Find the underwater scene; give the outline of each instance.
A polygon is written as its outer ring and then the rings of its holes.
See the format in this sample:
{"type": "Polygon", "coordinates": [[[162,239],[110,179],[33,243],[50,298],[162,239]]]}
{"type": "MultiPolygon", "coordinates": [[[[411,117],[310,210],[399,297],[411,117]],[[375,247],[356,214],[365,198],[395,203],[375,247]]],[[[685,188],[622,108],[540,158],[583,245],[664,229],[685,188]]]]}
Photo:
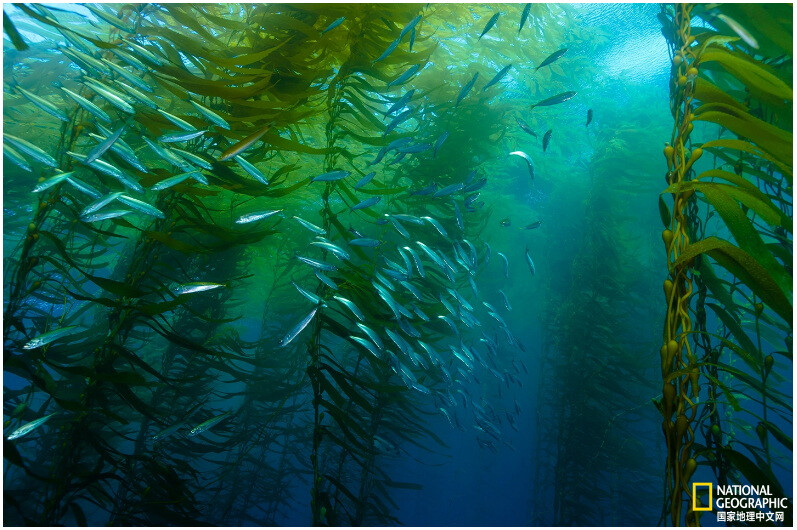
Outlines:
{"type": "Polygon", "coordinates": [[[15,526],[791,526],[793,490],[793,131],[792,4],[601,4],[19,3],[3,5],[3,389],[4,525],[15,526]]]}

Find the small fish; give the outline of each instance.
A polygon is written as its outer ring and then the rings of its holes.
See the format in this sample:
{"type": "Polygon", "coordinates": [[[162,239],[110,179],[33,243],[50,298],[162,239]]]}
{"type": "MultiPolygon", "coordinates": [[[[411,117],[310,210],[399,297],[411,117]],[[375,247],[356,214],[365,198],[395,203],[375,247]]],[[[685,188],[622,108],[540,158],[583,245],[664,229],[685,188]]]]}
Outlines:
{"type": "Polygon", "coordinates": [[[23,345],[23,349],[35,349],[46,345],[58,339],[75,333],[81,329],[77,326],[66,326],[64,327],[49,331],[36,337],[23,345]]]}
{"type": "Polygon", "coordinates": [[[28,141],[6,133],[3,133],[3,138],[13,146],[40,162],[50,167],[56,168],[58,164],[53,157],[38,147],[29,142],[28,141]]]}
{"type": "Polygon", "coordinates": [[[191,437],[195,436],[210,429],[225,419],[232,414],[232,411],[228,411],[205,421],[193,428],[188,432],[188,436],[191,437]]]}
{"type": "Polygon", "coordinates": [[[165,143],[169,143],[184,142],[189,141],[198,137],[208,132],[204,130],[197,130],[199,131],[183,132],[179,132],[167,133],[160,136],[158,140],[165,143]]]}
{"type": "Polygon", "coordinates": [[[485,26],[478,39],[479,40],[494,26],[498,19],[500,14],[500,11],[499,13],[495,13],[489,20],[485,26]]]}
{"type": "Polygon", "coordinates": [[[410,33],[409,50],[411,53],[413,48],[416,36],[416,32],[415,28],[413,28],[410,33]]]}
{"type": "Polygon", "coordinates": [[[459,104],[464,97],[466,97],[473,87],[478,78],[478,72],[475,72],[471,80],[461,89],[458,95],[456,100],[455,107],[459,104]]]}
{"type": "Polygon", "coordinates": [[[390,115],[394,112],[399,110],[406,106],[408,102],[409,103],[415,92],[415,88],[407,92],[392,105],[385,114],[386,116],[390,115]]]}
{"type": "Polygon", "coordinates": [[[178,286],[173,291],[176,296],[213,290],[226,286],[223,284],[208,282],[189,282],[178,286]]]}
{"type": "Polygon", "coordinates": [[[331,181],[335,181],[343,179],[349,176],[351,173],[350,171],[340,170],[336,170],[334,171],[322,174],[313,178],[312,181],[313,182],[325,181],[323,182],[331,181]]]}
{"type": "Polygon", "coordinates": [[[381,339],[377,333],[367,326],[361,323],[357,322],[356,324],[360,329],[366,333],[371,340],[380,350],[384,349],[384,345],[381,339]]]}
{"type": "MultiPolygon", "coordinates": [[[[463,188],[464,192],[468,193],[476,191],[480,189],[486,185],[487,179],[484,177],[477,181],[469,184],[463,188]]],[[[469,200],[475,200],[476,196],[479,194],[477,193],[470,197],[473,197],[469,200]]]]}
{"type": "Polygon", "coordinates": [[[447,233],[440,223],[435,219],[431,217],[426,216],[421,218],[426,221],[434,227],[438,232],[442,236],[446,238],[448,237],[447,233]]]}
{"type": "Polygon", "coordinates": [[[14,88],[34,105],[44,111],[62,121],[69,122],[69,118],[54,104],[49,101],[26,90],[18,86],[14,88]]]}
{"type": "Polygon", "coordinates": [[[81,211],[80,216],[85,217],[99,210],[111,202],[115,200],[120,197],[124,193],[120,192],[114,192],[108,194],[87,206],[81,211]]]}
{"type": "Polygon", "coordinates": [[[105,84],[91,78],[84,77],[83,81],[85,86],[90,88],[99,95],[118,109],[129,114],[135,114],[135,109],[125,99],[122,95],[116,92],[105,84]]]}
{"type": "Polygon", "coordinates": [[[512,307],[509,302],[507,295],[501,290],[498,291],[502,297],[506,308],[510,311],[512,310],[512,307]]]}
{"type": "Polygon", "coordinates": [[[315,307],[312,311],[289,332],[284,338],[280,340],[279,345],[281,347],[285,347],[297,337],[307,326],[316,314],[318,307],[315,307]]]}
{"type": "Polygon", "coordinates": [[[511,226],[511,219],[509,218],[505,218],[500,221],[500,225],[504,227],[507,227],[511,226]]]}
{"type": "Polygon", "coordinates": [[[535,71],[554,62],[564,55],[567,52],[568,48],[563,48],[553,53],[540,63],[540,65],[535,68],[535,71]]]}
{"type": "Polygon", "coordinates": [[[549,106],[561,103],[566,101],[578,94],[574,91],[568,91],[549,98],[535,104],[531,106],[531,110],[532,109],[539,106],[549,106]]]}
{"type": "Polygon", "coordinates": [[[77,103],[85,110],[97,118],[105,123],[111,123],[111,118],[107,113],[95,104],[84,97],[62,86],[61,90],[65,93],[77,103]]]}
{"type": "Polygon", "coordinates": [[[114,210],[102,212],[98,212],[82,218],[86,222],[95,222],[121,217],[133,213],[132,210],[126,210],[118,209],[114,210]]]}
{"type": "Polygon", "coordinates": [[[164,213],[155,207],[145,202],[126,195],[119,195],[118,200],[124,204],[137,210],[142,213],[159,218],[165,218],[164,213]]]}
{"type": "Polygon", "coordinates": [[[28,162],[23,156],[8,145],[3,142],[3,153],[8,159],[19,167],[28,172],[32,172],[32,169],[28,163],[28,162]]]}
{"type": "Polygon", "coordinates": [[[742,26],[738,22],[724,14],[720,14],[716,16],[731,28],[743,41],[753,48],[758,50],[759,45],[756,39],[742,26]]]}
{"type": "Polygon", "coordinates": [[[526,230],[529,230],[538,228],[541,224],[541,221],[537,221],[535,222],[530,224],[523,228],[526,230]]]}
{"type": "Polygon", "coordinates": [[[550,141],[552,134],[552,130],[548,130],[545,134],[543,138],[543,149],[544,153],[546,151],[550,141]]]}
{"type": "Polygon", "coordinates": [[[167,437],[176,432],[179,428],[183,426],[185,422],[180,420],[179,422],[162,430],[155,434],[150,438],[153,442],[167,437]]]}
{"type": "Polygon", "coordinates": [[[118,140],[125,130],[126,126],[122,126],[90,151],[88,153],[83,163],[88,164],[95,161],[105,153],[118,140]]]}
{"type": "MultiPolygon", "coordinates": [[[[146,106],[157,111],[158,105],[147,96],[138,90],[115,78],[114,83],[121,87],[123,90],[129,94],[135,99],[146,106]]],[[[117,50],[110,50],[115,52],[117,50]]]]}
{"type": "Polygon", "coordinates": [[[317,246],[329,251],[339,259],[349,261],[351,258],[350,254],[345,250],[338,246],[328,241],[324,238],[319,238],[318,237],[319,241],[314,241],[309,244],[317,246]]]}
{"type": "Polygon", "coordinates": [[[434,193],[437,189],[437,184],[433,183],[428,186],[419,190],[417,190],[410,192],[410,195],[428,195],[434,193]]]}
{"type": "Polygon", "coordinates": [[[315,304],[324,306],[323,300],[315,294],[308,291],[302,288],[297,284],[295,282],[291,282],[292,284],[297,290],[301,294],[310,301],[315,304]]]}
{"type": "MultiPolygon", "coordinates": [[[[535,172],[533,162],[529,155],[522,151],[515,151],[508,154],[513,155],[519,156],[523,158],[527,164],[527,166],[531,180],[535,179],[534,178],[535,172]]],[[[544,144],[545,146],[545,139],[544,144]]]]}
{"type": "Polygon", "coordinates": [[[335,20],[331,23],[323,30],[322,29],[321,34],[324,34],[334,29],[342,24],[345,20],[345,16],[342,16],[335,20]]]}
{"type": "Polygon", "coordinates": [[[351,207],[351,211],[368,208],[375,205],[381,201],[381,197],[377,196],[376,197],[372,197],[364,200],[354,206],[351,207]]]}
{"type": "Polygon", "coordinates": [[[229,123],[216,113],[209,109],[190,99],[189,103],[204,117],[213,124],[230,131],[230,127],[229,123]]]}
{"type": "Polygon", "coordinates": [[[527,20],[530,13],[530,9],[532,5],[531,3],[527,3],[525,6],[521,15],[521,18],[518,33],[519,34],[523,28],[527,20]]]}
{"type": "Polygon", "coordinates": [[[348,243],[354,246],[369,247],[373,247],[380,246],[381,242],[375,239],[367,238],[357,238],[349,241],[348,243]]]}
{"type": "Polygon", "coordinates": [[[404,35],[413,30],[423,16],[419,14],[410,21],[400,32],[399,39],[401,39],[404,35]]]}
{"type": "Polygon", "coordinates": [[[436,155],[439,149],[447,139],[449,137],[449,133],[450,132],[446,131],[439,136],[434,145],[433,156],[433,158],[436,158],[436,155]]]}
{"type": "Polygon", "coordinates": [[[195,164],[204,169],[210,170],[214,168],[211,163],[207,160],[201,156],[178,148],[172,147],[172,151],[176,153],[187,161],[191,163],[195,164]]]}
{"type": "Polygon", "coordinates": [[[67,182],[80,191],[96,199],[101,197],[101,194],[97,190],[73,176],[65,178],[67,182]]]}
{"type": "Polygon", "coordinates": [[[376,174],[376,172],[370,172],[357,182],[353,187],[354,189],[358,189],[366,185],[367,184],[373,179],[376,174]]]}
{"type": "Polygon", "coordinates": [[[536,271],[535,266],[531,257],[529,253],[528,247],[526,244],[525,251],[525,257],[530,270],[532,275],[534,275],[536,271]]]}
{"type": "Polygon", "coordinates": [[[306,264],[314,268],[329,272],[337,271],[337,267],[333,265],[315,260],[297,255],[296,258],[306,264]]]}
{"type": "Polygon", "coordinates": [[[293,216],[293,220],[294,219],[305,228],[317,234],[322,235],[326,233],[325,230],[315,225],[296,216],[293,216]]]}
{"type": "Polygon", "coordinates": [[[433,197],[443,197],[462,190],[464,187],[464,183],[456,183],[458,184],[453,184],[445,187],[437,191],[432,194],[433,197]]]}
{"type": "Polygon", "coordinates": [[[536,138],[537,134],[531,129],[525,121],[520,118],[516,118],[516,121],[519,126],[523,131],[532,136],[536,138]]]}
{"type": "Polygon", "coordinates": [[[373,61],[374,64],[384,59],[390,55],[397,47],[401,40],[402,36],[400,36],[392,42],[387,48],[378,58],[373,61]]]}
{"type": "Polygon", "coordinates": [[[504,268],[505,278],[509,279],[509,264],[508,259],[503,253],[499,252],[497,253],[502,259],[504,264],[504,268]]]}
{"type": "Polygon", "coordinates": [[[157,66],[162,66],[164,62],[153,53],[147,49],[142,46],[131,40],[125,40],[126,44],[131,47],[134,53],[136,53],[151,63],[157,66]]]}
{"type": "Polygon", "coordinates": [[[508,72],[511,68],[513,64],[509,64],[498,72],[482,89],[482,92],[486,91],[490,87],[499,82],[508,72]]]}
{"type": "Polygon", "coordinates": [[[271,125],[267,125],[232,146],[219,156],[218,161],[225,161],[241,153],[250,147],[256,142],[270,129],[271,125]]]}
{"type": "Polygon", "coordinates": [[[587,114],[587,120],[585,126],[588,126],[591,122],[593,118],[593,111],[592,109],[588,109],[587,114]]]}
{"type": "Polygon", "coordinates": [[[333,296],[333,298],[339,302],[347,307],[354,315],[358,320],[362,321],[366,320],[363,314],[357,306],[351,301],[345,298],[338,296],[333,296]]]}
{"type": "Polygon", "coordinates": [[[338,287],[333,280],[318,270],[315,270],[314,273],[319,280],[326,285],[332,289],[336,291],[338,287]]]}
{"type": "Polygon", "coordinates": [[[7,440],[13,440],[21,437],[31,432],[41,426],[53,416],[58,413],[53,413],[33,421],[25,424],[15,430],[6,437],[7,440]]]}
{"type": "Polygon", "coordinates": [[[270,183],[266,177],[259,169],[239,155],[236,155],[234,158],[241,168],[254,178],[264,185],[268,185],[270,183]]]}
{"type": "Polygon", "coordinates": [[[400,85],[407,81],[419,71],[421,67],[417,64],[412,66],[406,71],[401,75],[389,83],[388,82],[387,88],[394,86],[400,85]]]}
{"type": "Polygon", "coordinates": [[[279,210],[273,210],[250,213],[239,218],[234,222],[237,224],[244,224],[266,219],[282,211],[281,209],[279,210]]]}
{"type": "Polygon", "coordinates": [[[41,182],[33,189],[33,193],[37,193],[45,190],[67,179],[75,173],[73,172],[68,172],[66,173],[62,173],[54,176],[41,182]]]}
{"type": "Polygon", "coordinates": [[[432,148],[432,144],[424,143],[422,144],[417,144],[403,147],[398,150],[399,153],[416,154],[425,152],[432,148]]]}
{"type": "Polygon", "coordinates": [[[157,109],[157,112],[161,114],[165,118],[176,126],[183,130],[188,132],[192,132],[198,130],[193,125],[182,119],[161,109],[157,109]]]}
{"type": "Polygon", "coordinates": [[[399,125],[411,117],[415,110],[414,108],[409,108],[398,115],[386,126],[383,136],[385,136],[399,125]]]}
{"type": "Polygon", "coordinates": [[[102,61],[121,77],[142,90],[150,93],[154,92],[153,88],[145,82],[138,76],[130,72],[121,66],[116,64],[112,61],[102,59],[102,61]]]}

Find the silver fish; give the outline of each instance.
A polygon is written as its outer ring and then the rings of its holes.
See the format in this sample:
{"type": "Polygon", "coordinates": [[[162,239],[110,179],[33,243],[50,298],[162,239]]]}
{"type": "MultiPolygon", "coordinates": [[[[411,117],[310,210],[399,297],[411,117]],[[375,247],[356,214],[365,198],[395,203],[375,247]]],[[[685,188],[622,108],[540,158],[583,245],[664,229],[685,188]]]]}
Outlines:
{"type": "Polygon", "coordinates": [[[280,340],[279,345],[281,347],[285,347],[297,337],[306,327],[314,317],[319,307],[316,307],[301,321],[282,339],[280,340]]]}

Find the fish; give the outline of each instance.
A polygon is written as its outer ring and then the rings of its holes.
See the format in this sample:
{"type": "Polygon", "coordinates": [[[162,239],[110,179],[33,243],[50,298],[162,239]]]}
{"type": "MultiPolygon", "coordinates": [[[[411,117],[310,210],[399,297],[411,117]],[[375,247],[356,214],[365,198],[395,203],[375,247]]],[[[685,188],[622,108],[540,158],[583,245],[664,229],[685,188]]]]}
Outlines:
{"type": "Polygon", "coordinates": [[[549,106],[561,103],[566,101],[570,99],[578,93],[574,91],[569,91],[553,96],[535,104],[531,106],[531,110],[532,109],[539,106],[549,106]]]}
{"type": "Polygon", "coordinates": [[[114,83],[118,85],[126,92],[139,102],[152,109],[157,111],[158,105],[144,94],[138,90],[115,78],[114,83]]]}
{"type": "Polygon", "coordinates": [[[353,335],[351,335],[348,337],[361,345],[376,358],[380,358],[379,352],[373,344],[364,338],[353,335]]]}
{"type": "Polygon", "coordinates": [[[4,143],[3,146],[3,153],[7,158],[19,167],[28,172],[32,172],[32,169],[23,155],[22,155],[16,151],[8,145],[4,143]]]}
{"type": "MultiPolygon", "coordinates": [[[[399,125],[411,117],[415,109],[411,108],[407,109],[398,115],[386,126],[383,136],[385,136],[399,125]]],[[[390,151],[388,149],[385,154],[390,151]]]]}
{"type": "Polygon", "coordinates": [[[378,246],[382,243],[376,239],[366,238],[356,238],[349,241],[348,244],[355,246],[368,247],[374,247],[378,246]]]}
{"type": "Polygon", "coordinates": [[[482,92],[486,91],[490,87],[499,82],[508,72],[512,67],[511,63],[500,70],[482,89],[482,92]]]}
{"type": "Polygon", "coordinates": [[[543,67],[551,64],[557,60],[561,57],[567,52],[568,48],[563,48],[553,53],[540,63],[535,69],[535,71],[543,67]]]}
{"type": "Polygon", "coordinates": [[[440,223],[435,219],[431,217],[426,216],[421,218],[433,226],[440,234],[442,236],[446,238],[448,237],[447,233],[440,223]]]}
{"type": "Polygon", "coordinates": [[[317,176],[312,179],[312,182],[318,182],[322,181],[324,182],[341,180],[349,176],[351,173],[350,171],[342,170],[336,170],[334,171],[328,172],[317,176]]]}
{"type": "Polygon", "coordinates": [[[198,137],[208,132],[204,130],[196,130],[198,131],[182,132],[177,132],[167,133],[162,135],[158,137],[158,140],[165,143],[172,143],[189,141],[198,137]]]}
{"type": "Polygon", "coordinates": [[[71,172],[61,173],[43,181],[36,185],[32,191],[33,193],[37,193],[45,190],[67,179],[74,174],[74,171],[71,172]]]}
{"type": "Polygon", "coordinates": [[[237,224],[245,224],[266,219],[281,212],[281,208],[280,210],[270,210],[266,211],[254,212],[240,217],[234,222],[237,224]]]}
{"type": "Polygon", "coordinates": [[[376,172],[371,172],[361,178],[353,187],[354,189],[358,189],[364,186],[370,182],[374,177],[376,174],[376,172]]]}
{"type": "Polygon", "coordinates": [[[54,158],[40,148],[25,140],[3,132],[3,139],[24,153],[30,156],[39,162],[51,167],[56,168],[58,164],[54,158]]]}
{"type": "Polygon", "coordinates": [[[716,16],[731,28],[730,29],[740,37],[743,41],[754,49],[758,49],[759,45],[756,39],[742,26],[735,20],[724,14],[720,14],[716,16]]]}
{"type": "Polygon", "coordinates": [[[479,40],[495,25],[499,17],[500,13],[499,11],[499,13],[495,13],[488,21],[481,33],[478,39],[479,40]]]}
{"type": "Polygon", "coordinates": [[[403,147],[397,150],[399,153],[416,154],[425,152],[432,148],[432,145],[427,143],[423,143],[421,144],[417,144],[403,147]]]}
{"type": "Polygon", "coordinates": [[[507,227],[511,226],[511,219],[509,218],[505,218],[500,221],[500,225],[504,227],[507,227]]]}
{"type": "Polygon", "coordinates": [[[155,207],[143,201],[126,195],[119,195],[118,201],[142,213],[159,218],[165,218],[164,213],[155,207]]]}
{"type": "Polygon", "coordinates": [[[177,296],[213,290],[223,287],[227,285],[211,282],[190,282],[179,285],[172,291],[177,296]]]}
{"type": "Polygon", "coordinates": [[[456,202],[453,202],[453,208],[456,224],[463,232],[465,228],[464,224],[464,220],[461,212],[456,202]]]}
{"type": "Polygon", "coordinates": [[[225,161],[241,153],[250,147],[262,137],[271,127],[271,125],[267,125],[232,146],[222,153],[218,159],[220,162],[225,161]]]}
{"type": "Polygon", "coordinates": [[[432,194],[433,197],[441,197],[449,195],[462,190],[464,187],[463,183],[455,183],[440,189],[432,194]]]}
{"type": "Polygon", "coordinates": [[[527,20],[530,13],[530,9],[532,5],[531,3],[527,3],[524,8],[522,12],[519,27],[518,34],[520,33],[524,26],[527,20]]]}
{"type": "Polygon", "coordinates": [[[428,195],[433,193],[437,190],[437,186],[434,182],[428,186],[419,190],[415,190],[411,192],[410,191],[410,195],[428,195]]]}
{"type": "Polygon", "coordinates": [[[381,201],[381,197],[377,196],[376,197],[372,197],[364,200],[357,204],[351,207],[351,211],[368,208],[375,205],[381,201]]]}
{"type": "Polygon", "coordinates": [[[14,88],[35,106],[62,121],[69,122],[69,119],[56,105],[49,101],[18,86],[14,88]]]}
{"type": "Polygon", "coordinates": [[[125,130],[126,126],[122,126],[90,151],[88,153],[83,163],[88,164],[95,161],[100,157],[118,140],[125,130]]]}
{"type": "Polygon", "coordinates": [[[60,89],[65,93],[86,111],[95,116],[99,120],[110,124],[112,120],[106,112],[98,106],[84,97],[62,86],[60,89]]]}
{"type": "Polygon", "coordinates": [[[172,147],[172,151],[176,153],[181,157],[189,162],[197,165],[204,169],[210,170],[214,168],[211,163],[201,156],[178,148],[172,147]]]}
{"type": "Polygon", "coordinates": [[[42,425],[55,415],[58,414],[57,413],[52,413],[43,417],[27,423],[16,429],[5,438],[10,441],[21,437],[31,432],[36,429],[42,425]]]}
{"type": "Polygon", "coordinates": [[[405,72],[389,83],[388,82],[387,88],[390,88],[394,86],[401,85],[415,75],[420,70],[421,66],[417,64],[413,65],[407,70],[405,72]]]}
{"type": "MultiPolygon", "coordinates": [[[[463,187],[463,191],[467,193],[475,192],[480,189],[486,185],[487,181],[486,176],[476,181],[471,183],[463,187]]],[[[475,196],[474,198],[470,200],[475,200],[475,196]]]]}
{"type": "Polygon", "coordinates": [[[409,51],[412,52],[412,51],[416,36],[416,30],[413,28],[410,33],[409,47],[409,51]]]}
{"type": "Polygon", "coordinates": [[[324,274],[318,270],[315,270],[314,273],[319,280],[326,285],[335,291],[338,288],[334,281],[324,274]]]}
{"type": "Polygon", "coordinates": [[[66,182],[70,183],[74,187],[80,191],[96,199],[100,197],[101,195],[97,190],[73,176],[66,177],[66,182]]]}
{"type": "Polygon", "coordinates": [[[329,272],[337,271],[337,267],[333,265],[315,260],[297,255],[296,258],[306,264],[314,268],[329,272]]]}
{"type": "Polygon", "coordinates": [[[206,119],[213,124],[230,131],[230,127],[229,123],[216,113],[209,109],[190,99],[189,103],[206,119]]]}
{"type": "Polygon", "coordinates": [[[406,238],[410,238],[410,235],[399,221],[393,217],[389,217],[388,219],[393,226],[396,231],[401,235],[406,238]]]}
{"type": "Polygon", "coordinates": [[[297,337],[307,326],[314,317],[319,307],[316,307],[303,319],[284,337],[280,340],[279,345],[281,347],[285,347],[297,337]]]}
{"type": "Polygon", "coordinates": [[[449,136],[449,132],[448,131],[444,131],[438,138],[435,143],[434,145],[433,152],[433,158],[436,158],[436,155],[438,151],[443,144],[449,136]]]}
{"type": "MultiPolygon", "coordinates": [[[[98,159],[87,165],[118,180],[122,185],[137,192],[142,193],[144,190],[142,186],[132,179],[128,174],[116,167],[100,159],[98,159]]],[[[67,155],[71,156],[81,162],[85,161],[85,156],[78,153],[67,151],[67,155]]]]}
{"type": "Polygon", "coordinates": [[[135,110],[133,106],[128,103],[123,96],[101,82],[88,77],[84,77],[83,80],[84,85],[90,88],[116,108],[128,114],[135,114],[135,110]]]}
{"type": "Polygon", "coordinates": [[[592,109],[588,109],[587,114],[587,120],[585,126],[588,126],[591,122],[593,118],[593,111],[592,109]]]}
{"type": "Polygon", "coordinates": [[[456,100],[455,107],[458,106],[462,99],[467,96],[473,87],[478,78],[479,72],[475,72],[471,80],[461,89],[458,95],[456,100]]]}
{"type": "Polygon", "coordinates": [[[185,421],[180,421],[173,425],[168,427],[160,431],[152,436],[150,440],[154,442],[169,436],[175,432],[184,425],[185,421]]]}
{"type": "Polygon", "coordinates": [[[96,222],[105,220],[115,218],[121,217],[133,213],[132,210],[125,210],[120,209],[116,210],[94,213],[82,218],[86,222],[96,222]]]}
{"type": "Polygon", "coordinates": [[[406,92],[403,96],[393,103],[393,104],[385,113],[386,117],[390,115],[394,112],[404,107],[409,103],[415,92],[415,88],[406,92]]]}
{"type": "Polygon", "coordinates": [[[504,265],[504,272],[505,278],[509,279],[509,265],[508,258],[503,253],[499,252],[497,254],[502,258],[504,265]]]}
{"type": "Polygon", "coordinates": [[[153,88],[144,81],[138,76],[130,72],[121,66],[109,60],[103,58],[102,61],[112,70],[120,76],[140,89],[150,93],[154,92],[153,88]]]}
{"type": "Polygon", "coordinates": [[[82,329],[77,326],[66,326],[57,329],[51,330],[36,337],[26,343],[22,348],[28,350],[38,348],[46,345],[54,341],[69,335],[76,333],[82,329]]]}
{"type": "Polygon", "coordinates": [[[198,130],[188,122],[180,118],[161,109],[157,109],[157,112],[173,124],[183,130],[188,132],[192,132],[198,130]]]}
{"type": "Polygon", "coordinates": [[[544,153],[546,151],[550,141],[552,133],[552,130],[548,130],[545,134],[543,138],[543,149],[544,153]]]}
{"type": "Polygon", "coordinates": [[[349,261],[351,258],[350,254],[347,251],[340,247],[334,244],[322,237],[318,237],[319,241],[314,241],[310,243],[311,245],[318,246],[333,253],[338,259],[349,261]]]}
{"type": "Polygon", "coordinates": [[[239,155],[234,156],[235,160],[244,171],[264,185],[268,185],[270,183],[266,177],[259,169],[239,155]]]}
{"type": "Polygon", "coordinates": [[[525,121],[520,118],[516,118],[516,121],[519,126],[523,131],[536,138],[537,134],[531,130],[531,129],[525,121]]]}
{"type": "Polygon", "coordinates": [[[112,192],[102,197],[96,201],[90,204],[83,209],[80,214],[81,217],[85,217],[92,213],[100,209],[121,196],[124,192],[112,192]]]}
{"type": "Polygon", "coordinates": [[[322,235],[326,233],[325,230],[297,216],[293,216],[293,220],[294,219],[305,228],[317,234],[322,235]]]}
{"type": "Polygon", "coordinates": [[[335,295],[333,298],[348,308],[354,315],[358,320],[363,321],[365,320],[365,317],[358,307],[351,301],[345,298],[335,295]]]}
{"type": "Polygon", "coordinates": [[[210,429],[225,419],[232,414],[232,410],[224,413],[207,420],[201,423],[193,428],[188,432],[188,436],[191,437],[195,436],[210,429]]]}
{"type": "Polygon", "coordinates": [[[526,244],[525,251],[525,257],[530,270],[532,275],[534,275],[536,271],[535,266],[531,257],[529,253],[528,247],[526,244]]]}
{"type": "Polygon", "coordinates": [[[541,222],[542,221],[537,221],[535,222],[530,224],[524,227],[524,229],[528,230],[537,228],[540,226],[541,222]]]}
{"type": "Polygon", "coordinates": [[[294,282],[290,282],[297,290],[301,294],[310,301],[315,304],[318,304],[324,306],[323,300],[315,294],[308,291],[302,288],[294,282]]]}
{"type": "MultiPolygon", "coordinates": [[[[534,180],[535,171],[533,161],[529,155],[522,151],[515,151],[508,154],[518,156],[525,160],[531,180],[534,180]]],[[[546,145],[545,140],[544,141],[544,145],[546,145]]]]}
{"type": "Polygon", "coordinates": [[[415,17],[402,29],[400,33],[399,38],[400,39],[409,32],[413,30],[423,16],[420,14],[415,17]]]}
{"type": "Polygon", "coordinates": [[[510,311],[512,310],[512,307],[509,302],[507,295],[501,290],[498,291],[502,297],[506,308],[510,311]]]}
{"type": "Polygon", "coordinates": [[[324,34],[334,29],[339,26],[345,21],[346,17],[342,16],[335,20],[331,23],[323,30],[322,29],[321,34],[324,34]]]}
{"type": "Polygon", "coordinates": [[[378,58],[373,61],[373,65],[374,64],[384,59],[390,55],[397,47],[401,40],[402,36],[400,36],[392,42],[387,48],[378,58]]]}

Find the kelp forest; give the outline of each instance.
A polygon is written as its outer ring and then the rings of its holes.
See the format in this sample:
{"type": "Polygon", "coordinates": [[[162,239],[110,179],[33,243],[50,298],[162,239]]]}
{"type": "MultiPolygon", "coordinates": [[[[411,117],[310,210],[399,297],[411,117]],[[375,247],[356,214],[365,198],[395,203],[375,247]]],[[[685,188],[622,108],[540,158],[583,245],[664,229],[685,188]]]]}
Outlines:
{"type": "Polygon", "coordinates": [[[11,526],[647,526],[792,526],[793,50],[792,4],[292,4],[250,3],[18,4],[3,5],[4,403],[4,524],[11,526]],[[728,492],[755,489],[750,506],[734,507],[728,492]]]}

